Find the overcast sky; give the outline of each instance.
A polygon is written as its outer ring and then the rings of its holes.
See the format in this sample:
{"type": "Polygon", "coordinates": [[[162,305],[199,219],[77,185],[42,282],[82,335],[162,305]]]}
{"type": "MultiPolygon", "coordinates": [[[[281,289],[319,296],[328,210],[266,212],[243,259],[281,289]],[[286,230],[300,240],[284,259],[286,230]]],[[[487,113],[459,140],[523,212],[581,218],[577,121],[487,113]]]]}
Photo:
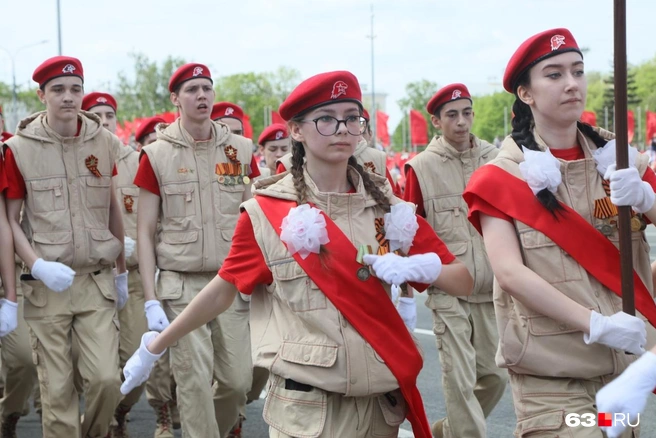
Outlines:
{"type": "MultiPolygon", "coordinates": [[[[320,72],[338,69],[350,69],[366,86],[371,84],[370,0],[110,0],[61,0],[63,54],[80,58],[84,66],[86,90],[93,91],[103,84],[117,82],[117,71],[131,72],[133,67],[128,52],[142,52],[152,59],[163,60],[169,55],[207,64],[215,77],[234,73],[270,71],[281,65],[297,68],[304,78],[320,72]]],[[[580,45],[590,49],[586,57],[586,70],[609,71],[613,47],[613,0],[374,0],[375,89],[388,94],[387,111],[390,115],[390,129],[394,128],[402,116],[396,101],[403,97],[406,83],[426,78],[443,85],[453,82],[464,82],[473,94],[484,94],[499,89],[506,63],[522,41],[540,31],[556,27],[569,27],[580,45]]],[[[20,50],[14,59],[18,84],[31,84],[31,73],[41,61],[58,54],[56,0],[0,0],[1,31],[0,36],[0,81],[11,83],[11,61],[4,48],[13,54],[24,45],[48,39],[46,44],[20,50]]],[[[628,62],[637,64],[656,56],[656,2],[649,0],[627,0],[628,42],[628,62]]]]}

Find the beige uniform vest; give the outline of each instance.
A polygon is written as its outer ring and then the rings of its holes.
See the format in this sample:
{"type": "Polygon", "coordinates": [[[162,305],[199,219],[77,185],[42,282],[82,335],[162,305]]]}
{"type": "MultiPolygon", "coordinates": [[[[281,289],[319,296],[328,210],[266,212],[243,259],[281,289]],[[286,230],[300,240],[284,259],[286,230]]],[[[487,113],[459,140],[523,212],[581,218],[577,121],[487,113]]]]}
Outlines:
{"type": "Polygon", "coordinates": [[[161,222],[156,245],[157,265],[160,269],[183,272],[211,272],[219,269],[229,251],[244,192],[248,184],[241,183],[230,185],[219,183],[218,164],[231,162],[226,155],[226,149],[231,145],[237,152],[236,158],[242,164],[251,164],[252,156],[251,141],[231,133],[227,126],[219,122],[212,122],[212,140],[205,142],[197,142],[184,130],[179,119],[171,124],[160,124],[157,128],[157,141],[143,148],[142,153],[146,153],[159,184],[161,200],[160,218],[161,222]]]}
{"type": "MultiPolygon", "coordinates": [[[[455,256],[466,265],[474,280],[474,287],[471,296],[458,297],[463,300],[476,303],[492,301],[493,273],[490,266],[482,237],[468,220],[468,206],[461,196],[473,172],[481,166],[497,156],[498,150],[492,145],[471,135],[472,148],[460,153],[442,137],[434,137],[425,150],[406,163],[406,168],[410,167],[414,170],[421,189],[424,210],[427,220],[455,256]]],[[[427,291],[431,295],[440,292],[437,288],[432,287],[427,291]]],[[[427,306],[431,307],[432,296],[428,297],[427,306]]]]}
{"type": "Polygon", "coordinates": [[[81,124],[80,134],[76,137],[60,137],[46,122],[46,112],[40,112],[21,121],[16,135],[7,141],[26,186],[23,227],[27,235],[32,237],[32,245],[37,255],[45,260],[61,262],[74,269],[78,275],[94,271],[113,264],[122,249],[122,242],[113,236],[109,229],[112,172],[116,159],[116,152],[120,146],[118,138],[103,128],[97,115],[82,111],[78,117],[81,124]]]}
{"type": "MultiPolygon", "coordinates": [[[[533,311],[501,289],[495,279],[494,288],[494,298],[500,341],[500,347],[497,353],[497,365],[521,374],[590,379],[598,376],[621,373],[635,357],[599,344],[585,345],[581,331],[533,311]]],[[[519,221],[514,221],[525,265],[564,294],[584,306],[605,315],[611,315],[622,310],[621,298],[602,285],[572,258],[544,234],[519,221]]],[[[594,226],[601,226],[605,221],[594,217],[594,201],[606,196],[595,162],[591,154],[596,148],[593,142],[579,132],[578,138],[585,154],[585,159],[572,161],[561,161],[562,182],[557,190],[556,196],[559,201],[572,208],[594,226]]],[[[633,264],[635,270],[651,292],[653,288],[650,267],[649,248],[643,232],[632,232],[633,264]]],[[[523,154],[510,136],[503,142],[499,155],[491,163],[523,180],[518,165],[523,159],[523,154]]],[[[641,175],[646,171],[648,156],[639,154],[635,163],[641,175]]],[[[648,348],[654,344],[654,329],[647,323],[648,337],[648,348]]],[[[620,247],[617,227],[608,238],[615,246],[620,247]]],[[[545,149],[543,141],[535,134],[536,139],[541,148],[545,149]]],[[[611,134],[605,131],[601,133],[609,139],[611,134]]]]}
{"type": "MultiPolygon", "coordinates": [[[[384,393],[398,388],[398,382],[381,359],[308,276],[290,254],[261,210],[255,199],[244,202],[243,207],[249,215],[257,243],[275,279],[271,285],[259,287],[252,293],[251,308],[251,334],[254,365],[268,369],[274,374],[346,396],[362,396],[384,393]]],[[[349,173],[351,181],[357,189],[357,194],[320,193],[306,172],[308,200],[325,212],[357,247],[362,244],[371,245],[374,250],[378,248],[375,233],[375,218],[383,217],[384,212],[366,192],[356,171],[351,168],[349,173]]],[[[256,182],[256,193],[287,200],[297,200],[291,174],[279,175],[277,184],[266,185],[270,180],[256,182]]],[[[394,197],[385,177],[370,176],[394,204],[402,201],[394,197]]],[[[343,288],[348,288],[348,282],[344,282],[343,288]]],[[[382,295],[381,300],[391,299],[382,295]]],[[[359,281],[354,274],[353,282],[359,281]]],[[[389,287],[385,287],[389,296],[389,287]]]]}
{"type": "MultiPolygon", "coordinates": [[[[358,143],[353,155],[361,166],[366,170],[385,177],[387,172],[386,161],[387,157],[385,153],[369,146],[366,141],[363,140],[358,143]]],[[[290,170],[292,166],[292,154],[288,153],[276,161],[276,167],[282,163],[286,170],[290,170]]]]}
{"type": "MultiPolygon", "coordinates": [[[[121,209],[124,225],[125,235],[135,240],[137,239],[137,213],[139,194],[139,187],[135,186],[133,182],[137,172],[139,161],[139,154],[130,147],[123,146],[120,151],[118,159],[116,163],[117,167],[118,175],[114,177],[115,187],[117,200],[121,209]]],[[[126,259],[126,264],[129,269],[138,266],[138,257],[136,248],[128,259],[126,259]]]]}

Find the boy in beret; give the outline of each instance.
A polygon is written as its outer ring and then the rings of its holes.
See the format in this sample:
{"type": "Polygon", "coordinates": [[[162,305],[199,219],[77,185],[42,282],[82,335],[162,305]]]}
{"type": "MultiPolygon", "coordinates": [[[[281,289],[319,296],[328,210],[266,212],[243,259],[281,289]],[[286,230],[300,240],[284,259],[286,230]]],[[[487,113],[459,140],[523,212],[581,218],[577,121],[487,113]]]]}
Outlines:
{"type": "Polygon", "coordinates": [[[481,236],[467,221],[467,205],[461,196],[473,172],[496,156],[499,150],[470,133],[474,115],[470,93],[465,85],[456,83],[440,89],[426,104],[433,126],[441,130],[442,135],[434,137],[425,150],[405,164],[406,184],[404,199],[417,205],[417,214],[425,217],[457,258],[467,266],[474,279],[473,295],[454,297],[434,287],[428,289],[429,296],[426,305],[432,312],[442,371],[442,382],[447,411],[447,416],[433,424],[432,431],[435,437],[453,438],[457,437],[482,438],[486,436],[486,418],[503,395],[507,379],[506,373],[497,367],[494,360],[498,338],[492,295],[493,276],[481,236]]]}
{"type": "Polygon", "coordinates": [[[214,121],[220,121],[228,126],[233,134],[243,136],[244,132],[244,113],[242,108],[235,104],[228,102],[219,102],[214,104],[212,109],[211,118],[214,121]]]}
{"type": "Polygon", "coordinates": [[[264,178],[275,174],[276,161],[281,158],[290,151],[290,141],[286,125],[278,123],[266,127],[259,137],[258,142],[261,155],[264,157],[265,167],[260,167],[260,172],[264,178]]]}
{"type": "MultiPolygon", "coordinates": [[[[215,95],[210,70],[203,64],[191,63],[180,67],[172,76],[169,83],[172,103],[180,110],[180,118],[172,124],[161,124],[156,127],[158,140],[142,149],[139,167],[134,183],[140,188],[138,226],[138,254],[144,292],[147,302],[159,299],[169,320],[175,319],[204,286],[212,279],[228,254],[241,203],[251,197],[250,180],[260,174],[253,157],[251,142],[231,132],[225,124],[213,122],[210,118],[215,95]],[[156,266],[160,269],[156,293],[154,282],[156,266]]],[[[246,402],[246,394],[251,385],[251,358],[248,327],[248,304],[237,299],[229,311],[181,339],[170,351],[172,372],[178,385],[184,436],[217,438],[226,436],[238,421],[239,407],[246,402]],[[213,394],[212,386],[213,379],[217,388],[213,394]]]]}
{"type": "Polygon", "coordinates": [[[34,71],[33,80],[39,84],[38,96],[47,109],[21,121],[15,136],[6,142],[8,215],[18,255],[25,262],[26,270],[21,278],[25,296],[24,315],[33,336],[32,346],[37,363],[43,412],[42,420],[44,437],[106,437],[114,410],[120,401],[119,342],[117,307],[121,309],[127,301],[127,274],[123,249],[124,228],[119,205],[116,198],[112,176],[116,174],[116,152],[121,146],[117,138],[102,127],[100,119],[92,114],[81,111],[83,95],[83,67],[77,58],[58,56],[47,60],[34,71]],[[84,380],[85,398],[84,421],[80,425],[79,400],[71,371],[76,366],[84,380]],[[74,332],[78,341],[80,353],[77,363],[73,364],[71,340],[74,332]],[[24,208],[22,224],[20,208],[24,208]],[[117,274],[112,272],[115,263],[117,274]]]}

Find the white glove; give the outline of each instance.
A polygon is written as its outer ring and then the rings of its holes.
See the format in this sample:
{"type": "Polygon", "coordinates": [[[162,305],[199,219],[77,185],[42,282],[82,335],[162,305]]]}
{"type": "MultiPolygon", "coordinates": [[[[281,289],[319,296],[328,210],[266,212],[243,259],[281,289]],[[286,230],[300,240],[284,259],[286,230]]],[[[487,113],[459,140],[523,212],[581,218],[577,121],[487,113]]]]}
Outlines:
{"type": "Polygon", "coordinates": [[[417,317],[417,312],[414,297],[401,297],[398,304],[397,309],[407,328],[412,332],[413,332],[416,327],[417,317]]]}
{"type": "Polygon", "coordinates": [[[74,279],[75,273],[71,268],[61,263],[57,262],[44,261],[41,257],[35,261],[30,273],[35,279],[43,282],[48,289],[58,293],[62,292],[69,288],[72,284],[74,279]]]}
{"type": "Polygon", "coordinates": [[[136,241],[133,239],[125,235],[124,240],[124,249],[125,259],[129,258],[133,254],[136,247],[136,241]]]}
{"type": "Polygon", "coordinates": [[[17,320],[18,304],[3,298],[4,299],[0,299],[0,337],[3,337],[15,330],[17,326],[17,320]]]}
{"type": "Polygon", "coordinates": [[[615,170],[616,164],[609,165],[604,178],[610,181],[611,198],[611,202],[618,206],[631,206],[637,213],[644,213],[648,211],[653,207],[656,196],[650,184],[642,180],[636,168],[632,167],[619,170],[615,170]]]}
{"type": "Polygon", "coordinates": [[[406,257],[404,261],[404,282],[413,282],[427,284],[431,284],[436,281],[440,274],[442,269],[442,261],[436,253],[424,253],[406,257]]]}
{"type": "Polygon", "coordinates": [[[611,316],[604,316],[595,311],[592,311],[590,321],[590,334],[584,334],[584,340],[586,344],[599,343],[618,350],[640,355],[645,353],[646,337],[646,330],[644,321],[636,317],[623,312],[619,312],[611,316]]]}
{"type": "MultiPolygon", "coordinates": [[[[621,375],[601,389],[596,395],[597,412],[620,413],[628,414],[628,419],[633,425],[637,422],[638,414],[644,411],[649,394],[656,388],[656,354],[647,352],[624,371],[621,375]]],[[[612,427],[602,427],[609,438],[618,438],[622,433],[625,427],[620,421],[614,423],[612,427]]]]}
{"type": "Polygon", "coordinates": [[[115,275],[115,286],[117,293],[117,297],[116,306],[118,310],[122,310],[125,306],[128,300],[128,271],[120,274],[115,275]]]}
{"type": "Polygon", "coordinates": [[[130,393],[135,387],[139,386],[147,380],[156,361],[163,355],[166,350],[159,354],[154,354],[147,350],[147,346],[157,337],[158,333],[151,331],[145,333],[142,337],[140,346],[137,350],[126,363],[123,369],[125,380],[121,386],[120,390],[123,395],[130,393]]]}
{"type": "Polygon", "coordinates": [[[169,322],[167,317],[159,301],[157,300],[149,300],[145,302],[145,310],[146,316],[148,323],[148,329],[154,331],[161,332],[169,326],[169,322]]]}
{"type": "Polygon", "coordinates": [[[363,260],[364,262],[372,267],[376,276],[387,284],[396,285],[398,286],[405,282],[402,275],[403,267],[403,260],[405,257],[398,256],[397,254],[391,252],[380,256],[381,255],[368,254],[364,255],[363,260]]]}

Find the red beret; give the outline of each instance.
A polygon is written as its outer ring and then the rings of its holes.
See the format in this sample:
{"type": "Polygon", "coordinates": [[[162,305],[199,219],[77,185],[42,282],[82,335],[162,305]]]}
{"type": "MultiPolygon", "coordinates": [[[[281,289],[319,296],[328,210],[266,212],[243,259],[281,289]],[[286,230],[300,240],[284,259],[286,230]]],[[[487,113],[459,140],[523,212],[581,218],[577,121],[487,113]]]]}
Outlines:
{"type": "Polygon", "coordinates": [[[161,123],[167,123],[162,117],[156,116],[146,119],[142,120],[141,124],[137,127],[135,134],[135,141],[140,143],[143,138],[149,134],[155,131],[156,126],[161,123]]]}
{"type": "Polygon", "coordinates": [[[243,124],[244,114],[242,108],[235,104],[228,102],[218,102],[213,105],[211,116],[211,120],[215,120],[227,117],[234,118],[238,120],[243,124]]]}
{"type": "Polygon", "coordinates": [[[279,113],[283,119],[287,121],[300,114],[325,105],[342,101],[352,101],[358,104],[362,107],[362,95],[358,80],[353,74],[347,71],[335,71],[316,75],[309,78],[299,84],[279,107],[279,113]]]}
{"type": "Polygon", "coordinates": [[[83,75],[83,70],[81,62],[77,58],[62,56],[56,56],[48,59],[38,66],[33,73],[32,79],[39,84],[39,87],[43,87],[49,80],[62,76],[76,76],[84,80],[83,75]]]}
{"type": "Polygon", "coordinates": [[[428,101],[426,108],[427,112],[432,115],[436,113],[441,106],[449,102],[464,99],[472,100],[471,96],[466,86],[460,83],[453,83],[442,88],[428,101]]]}
{"type": "Polygon", "coordinates": [[[205,65],[196,63],[188,63],[178,68],[171,77],[168,86],[169,91],[172,92],[181,84],[186,81],[197,78],[204,78],[208,79],[213,83],[210,71],[205,65]]]}
{"type": "Polygon", "coordinates": [[[266,127],[261,134],[258,139],[258,144],[264,147],[264,143],[268,141],[274,141],[287,138],[288,137],[288,133],[286,125],[280,123],[276,123],[266,127]]]}
{"type": "Polygon", "coordinates": [[[365,109],[363,109],[363,117],[368,120],[370,120],[369,114],[367,110],[365,109]]]}
{"type": "Polygon", "coordinates": [[[107,93],[96,92],[92,92],[84,96],[82,103],[82,110],[87,111],[96,106],[105,105],[110,106],[116,113],[117,109],[117,103],[113,96],[107,93]]]}
{"type": "Polygon", "coordinates": [[[513,93],[518,78],[526,71],[534,65],[543,60],[556,55],[566,52],[575,51],[582,55],[576,41],[570,31],[564,28],[558,28],[545,31],[535,35],[523,42],[513,55],[508,63],[504,73],[503,84],[506,91],[513,93]]]}

